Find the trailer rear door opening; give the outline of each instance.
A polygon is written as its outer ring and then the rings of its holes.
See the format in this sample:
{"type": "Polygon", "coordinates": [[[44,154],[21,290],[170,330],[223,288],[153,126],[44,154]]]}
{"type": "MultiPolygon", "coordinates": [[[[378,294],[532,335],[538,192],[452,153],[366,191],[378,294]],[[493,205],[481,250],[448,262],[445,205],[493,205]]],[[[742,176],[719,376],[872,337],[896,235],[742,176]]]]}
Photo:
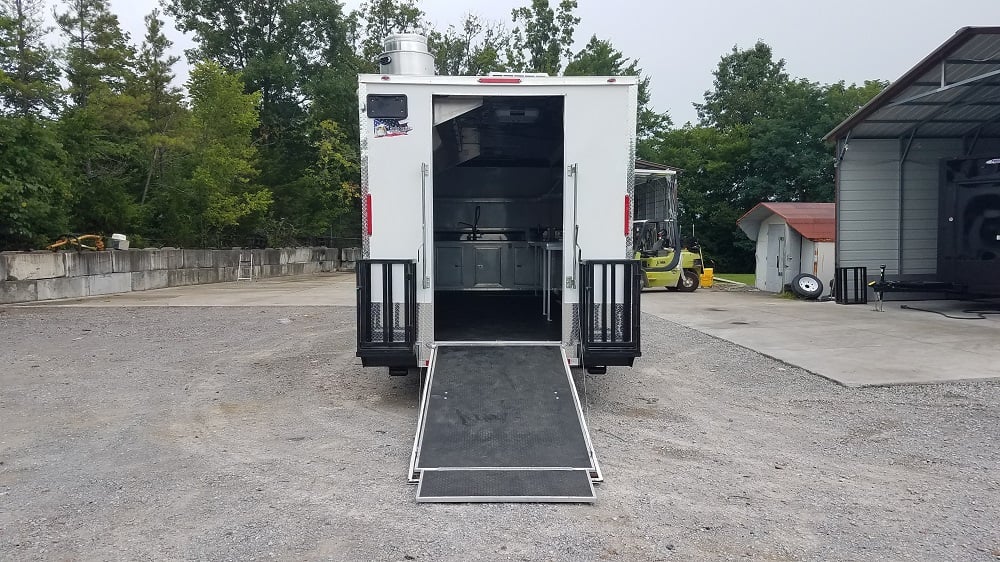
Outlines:
{"type": "Polygon", "coordinates": [[[435,276],[435,340],[559,341],[561,318],[546,313],[561,297],[562,260],[561,246],[564,223],[564,101],[562,96],[434,96],[433,163],[432,167],[435,276]]]}

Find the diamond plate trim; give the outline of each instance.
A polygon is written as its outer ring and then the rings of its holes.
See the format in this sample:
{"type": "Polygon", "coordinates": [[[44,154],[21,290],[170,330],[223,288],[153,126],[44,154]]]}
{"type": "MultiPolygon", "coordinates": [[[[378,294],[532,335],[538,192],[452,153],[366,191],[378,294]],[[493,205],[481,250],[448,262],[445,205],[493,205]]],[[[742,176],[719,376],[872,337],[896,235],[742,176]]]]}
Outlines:
{"type": "Polygon", "coordinates": [[[374,302],[369,304],[369,325],[371,328],[370,343],[383,343],[382,303],[374,302]]]}
{"type": "MultiPolygon", "coordinates": [[[[361,145],[361,157],[360,161],[361,173],[361,200],[364,201],[369,193],[369,163],[367,155],[367,139],[362,138],[361,145]]],[[[362,259],[370,259],[370,238],[367,233],[368,227],[367,212],[362,208],[362,230],[361,234],[362,242],[362,259]]]]}
{"type": "Polygon", "coordinates": [[[369,304],[369,324],[371,327],[371,333],[368,343],[400,343],[406,341],[405,316],[406,312],[404,303],[392,303],[393,328],[389,335],[390,341],[386,342],[384,338],[383,303],[374,302],[369,304]]]}
{"type": "Polygon", "coordinates": [[[434,338],[434,308],[432,303],[417,303],[417,355],[418,363],[423,367],[423,362],[430,360],[434,338]]]}
{"type": "MultiPolygon", "coordinates": [[[[626,341],[625,335],[624,316],[625,308],[623,304],[616,303],[610,319],[611,324],[610,328],[609,341],[626,341]]],[[[602,337],[602,331],[600,325],[601,319],[604,312],[605,305],[596,305],[592,308],[594,312],[591,324],[593,327],[593,333],[589,335],[595,341],[601,341],[602,337]]]]}
{"type": "MultiPolygon", "coordinates": [[[[632,207],[629,212],[631,217],[634,217],[635,201],[635,158],[636,144],[634,138],[631,138],[629,142],[626,185],[629,201],[632,207]]],[[[626,259],[630,259],[634,257],[633,243],[631,233],[625,236],[625,255],[626,259]]]]}
{"type": "Polygon", "coordinates": [[[580,336],[581,331],[580,312],[579,304],[575,303],[571,305],[571,311],[570,332],[568,340],[564,339],[563,341],[567,346],[571,346],[577,344],[581,341],[580,336]]]}

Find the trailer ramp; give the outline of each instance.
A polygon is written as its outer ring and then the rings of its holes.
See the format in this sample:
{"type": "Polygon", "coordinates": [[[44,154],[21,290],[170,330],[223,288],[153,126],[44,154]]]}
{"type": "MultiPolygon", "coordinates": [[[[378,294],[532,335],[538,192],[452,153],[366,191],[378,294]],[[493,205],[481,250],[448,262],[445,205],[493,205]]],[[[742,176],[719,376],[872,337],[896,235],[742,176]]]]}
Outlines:
{"type": "Polygon", "coordinates": [[[433,352],[425,383],[410,469],[410,480],[418,483],[417,502],[595,502],[593,482],[602,480],[565,355],[559,344],[459,342],[438,345],[433,352]]]}

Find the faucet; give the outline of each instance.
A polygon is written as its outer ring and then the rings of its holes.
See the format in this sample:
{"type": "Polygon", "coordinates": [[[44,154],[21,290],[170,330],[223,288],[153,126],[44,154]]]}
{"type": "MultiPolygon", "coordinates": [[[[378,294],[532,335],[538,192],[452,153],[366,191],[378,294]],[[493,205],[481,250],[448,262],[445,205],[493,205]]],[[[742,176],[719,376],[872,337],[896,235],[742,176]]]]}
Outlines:
{"type": "Polygon", "coordinates": [[[474,223],[472,224],[464,222],[459,222],[456,224],[468,226],[472,228],[470,240],[474,241],[478,239],[478,224],[480,219],[481,213],[481,208],[478,204],[475,208],[474,219],[474,223]]]}

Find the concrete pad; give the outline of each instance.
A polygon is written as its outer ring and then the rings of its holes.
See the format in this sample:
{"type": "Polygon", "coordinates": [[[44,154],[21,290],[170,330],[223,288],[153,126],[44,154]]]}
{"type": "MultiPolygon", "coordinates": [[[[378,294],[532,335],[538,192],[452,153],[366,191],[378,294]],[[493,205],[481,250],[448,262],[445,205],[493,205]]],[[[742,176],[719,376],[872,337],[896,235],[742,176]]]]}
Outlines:
{"type": "Polygon", "coordinates": [[[914,303],[886,302],[882,312],[875,311],[872,305],[839,305],[833,302],[801,301],[758,292],[733,292],[717,290],[701,290],[689,294],[646,291],[641,298],[643,311],[759,352],[850,387],[1000,379],[1000,315],[988,315],[983,319],[971,319],[974,315],[959,313],[968,303],[937,301],[914,303]],[[963,319],[947,318],[938,314],[904,308],[900,306],[957,312],[963,319]]]}

